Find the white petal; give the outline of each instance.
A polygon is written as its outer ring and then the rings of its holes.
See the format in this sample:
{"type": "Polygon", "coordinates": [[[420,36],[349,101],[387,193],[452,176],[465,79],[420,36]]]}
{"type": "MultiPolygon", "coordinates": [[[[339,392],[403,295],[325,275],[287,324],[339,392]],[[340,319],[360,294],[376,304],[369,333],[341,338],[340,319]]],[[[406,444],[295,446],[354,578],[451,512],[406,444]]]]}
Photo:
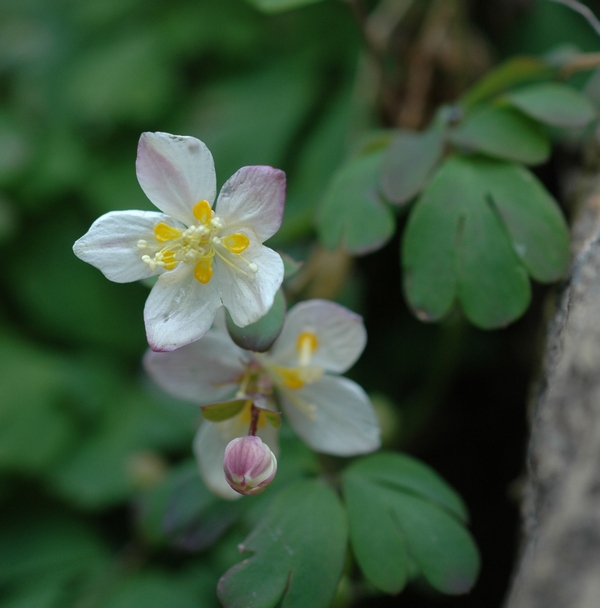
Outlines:
{"type": "Polygon", "coordinates": [[[235,324],[242,327],[254,322],[266,314],[271,307],[276,293],[283,281],[284,270],[283,263],[279,254],[261,244],[251,241],[250,245],[243,254],[244,258],[257,265],[257,271],[253,274],[243,262],[232,254],[228,256],[242,271],[236,269],[219,259],[215,259],[213,280],[218,280],[223,304],[228,310],[235,324]]]}
{"type": "Polygon", "coordinates": [[[297,342],[299,334],[309,331],[315,334],[319,343],[311,358],[310,365],[336,373],[343,373],[353,365],[364,349],[366,342],[366,332],[361,316],[336,303],[324,300],[313,299],[302,302],[291,308],[287,314],[282,332],[270,351],[270,359],[284,366],[297,366],[298,356],[297,342]]]}
{"type": "Polygon", "coordinates": [[[224,219],[228,228],[235,230],[245,227],[251,227],[256,233],[262,243],[279,229],[282,220],[285,200],[286,179],[283,171],[267,166],[247,166],[236,172],[223,186],[217,200],[216,211],[217,215],[224,219]]]}
{"type": "Polygon", "coordinates": [[[149,349],[144,357],[144,366],[151,378],[167,393],[181,399],[204,405],[225,400],[233,396],[239,386],[239,379],[244,370],[243,362],[249,358],[248,354],[234,344],[228,335],[211,329],[203,339],[189,344],[171,352],[155,352],[149,349]]]}
{"type": "Polygon", "coordinates": [[[349,456],[371,452],[380,447],[380,427],[373,407],[367,395],[360,386],[347,378],[330,376],[324,376],[322,379],[297,391],[288,390],[282,391],[282,403],[285,415],[296,433],[315,451],[341,456],[349,456]],[[306,415],[306,408],[315,405],[313,418],[306,415]]]}
{"type": "Polygon", "coordinates": [[[217,283],[214,278],[204,285],[194,278],[192,264],[180,263],[175,269],[162,274],[153,288],[146,302],[144,314],[148,344],[154,351],[169,351],[174,350],[201,338],[207,333],[221,304],[217,283]]]}
{"type": "Polygon", "coordinates": [[[212,204],[216,194],[216,179],[213,159],[211,153],[203,142],[193,137],[172,135],[167,133],[146,133],[140,137],[136,163],[136,171],[139,182],[146,195],[154,205],[167,214],[179,220],[188,226],[196,222],[192,212],[193,206],[203,198],[212,204]]]}
{"type": "Polygon", "coordinates": [[[198,464],[201,476],[207,487],[214,493],[222,498],[229,500],[239,499],[241,495],[234,491],[226,481],[223,469],[223,463],[225,448],[230,441],[239,435],[232,434],[227,422],[215,423],[204,420],[201,425],[194,439],[193,448],[198,464]]]}
{"type": "Polygon", "coordinates": [[[96,220],[85,235],[78,239],[73,246],[73,250],[76,256],[99,269],[110,280],[121,283],[139,280],[157,274],[161,270],[151,270],[149,266],[142,261],[142,255],[148,252],[151,256],[156,251],[142,251],[138,246],[138,242],[143,239],[150,243],[156,243],[153,231],[154,226],[159,222],[167,220],[174,223],[169,217],[157,212],[131,210],[109,212],[96,220]]]}
{"type": "MultiPolygon", "coordinates": [[[[241,495],[231,489],[225,478],[223,467],[223,463],[225,448],[232,439],[246,435],[248,431],[247,425],[243,424],[239,416],[227,421],[216,423],[204,420],[194,439],[193,449],[198,463],[201,475],[208,488],[220,497],[231,500],[238,499],[241,495]]],[[[277,439],[277,431],[268,423],[263,429],[259,429],[257,434],[270,448],[277,457],[279,451],[277,439]]]]}

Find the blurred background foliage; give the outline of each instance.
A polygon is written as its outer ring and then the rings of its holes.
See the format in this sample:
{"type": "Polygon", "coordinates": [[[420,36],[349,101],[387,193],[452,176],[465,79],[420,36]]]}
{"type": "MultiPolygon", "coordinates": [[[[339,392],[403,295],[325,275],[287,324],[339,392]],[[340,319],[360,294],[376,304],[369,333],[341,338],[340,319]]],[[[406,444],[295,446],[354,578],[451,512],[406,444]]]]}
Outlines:
{"type": "MultiPolygon", "coordinates": [[[[411,78],[428,68],[423,41],[435,1],[382,0],[378,32],[394,25],[382,74],[364,52],[357,3],[328,0],[285,13],[265,15],[243,0],[0,0],[0,389],[0,602],[4,608],[192,608],[216,606],[215,587],[220,574],[240,559],[236,548],[261,510],[261,497],[241,520],[241,503],[224,505],[202,488],[189,454],[199,415],[196,406],[172,401],[151,386],[139,367],[146,345],[141,314],[148,289],[142,284],[115,285],[71,254],[72,245],[98,215],[114,209],[151,209],[135,177],[135,152],[140,132],[159,130],[202,138],[214,155],[219,184],[244,165],[269,164],[286,170],[289,194],[283,228],[270,244],[307,263],[288,286],[289,300],[316,296],[336,298],[365,316],[369,345],[352,374],[372,395],[382,417],[387,446],[408,451],[435,467],[464,497],[472,514],[472,530],[484,556],[482,578],[469,598],[444,598],[423,587],[398,598],[373,599],[348,573],[338,599],[339,605],[500,606],[517,540],[516,488],[523,455],[527,388],[537,361],[545,291],[536,287],[532,306],[522,319],[503,332],[484,332],[466,325],[455,315],[438,325],[424,325],[407,311],[400,289],[397,237],[380,251],[355,261],[342,252],[322,249],[315,241],[314,215],[333,174],[370,129],[394,126],[423,127],[439,103],[451,101],[499,60],[515,54],[540,54],[574,41],[581,50],[598,49],[598,38],[581,17],[550,1],[497,0],[484,3],[456,0],[462,14],[424,95],[418,99],[411,78]]],[[[299,470],[316,468],[314,457],[293,438],[286,439],[278,484],[299,470]]],[[[537,173],[558,196],[556,174],[566,157],[557,155],[537,173]]]]}

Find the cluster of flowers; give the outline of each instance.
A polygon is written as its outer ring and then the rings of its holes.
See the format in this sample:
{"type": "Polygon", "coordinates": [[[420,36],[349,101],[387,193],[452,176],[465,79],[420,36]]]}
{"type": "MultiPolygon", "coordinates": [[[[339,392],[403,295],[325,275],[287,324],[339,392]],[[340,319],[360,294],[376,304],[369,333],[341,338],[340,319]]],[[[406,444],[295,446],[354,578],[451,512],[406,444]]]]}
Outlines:
{"type": "Polygon", "coordinates": [[[127,282],[158,276],[143,310],[149,349],[144,361],[147,372],[167,393],[203,405],[204,420],[196,436],[194,448],[205,484],[225,499],[261,492],[273,480],[277,468],[279,407],[297,434],[315,451],[349,457],[379,448],[379,426],[370,401],[360,386],[341,375],[358,359],[366,343],[366,334],[361,318],[343,307],[321,299],[301,302],[288,311],[281,333],[267,353],[250,352],[237,346],[227,333],[222,307],[226,308],[236,326],[247,327],[267,314],[284,279],[282,257],[262,243],[274,234],[281,224],[285,197],[285,174],[269,166],[242,167],[224,184],[213,208],[217,188],[213,159],[205,144],[195,138],[161,133],[145,133],[140,137],[136,166],[138,180],[145,194],[160,211],[114,211],[101,216],[73,246],[76,256],[100,269],[109,280],[127,282]]]}

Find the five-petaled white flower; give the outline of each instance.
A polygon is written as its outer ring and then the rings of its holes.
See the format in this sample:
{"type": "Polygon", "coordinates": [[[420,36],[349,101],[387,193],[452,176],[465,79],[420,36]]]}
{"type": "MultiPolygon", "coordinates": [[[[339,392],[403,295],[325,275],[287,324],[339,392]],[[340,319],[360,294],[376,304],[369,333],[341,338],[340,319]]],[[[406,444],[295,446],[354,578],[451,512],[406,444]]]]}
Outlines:
{"type": "MultiPolygon", "coordinates": [[[[293,429],[313,450],[334,455],[349,456],[375,451],[380,445],[380,428],[373,406],[363,389],[353,381],[338,375],[350,368],[362,353],[366,342],[366,332],[360,316],[337,304],[323,300],[309,300],[295,305],[288,313],[281,333],[268,353],[256,353],[240,349],[218,324],[201,340],[169,353],[147,352],[144,361],[146,369],[159,386],[172,395],[204,405],[233,398],[250,397],[258,406],[274,408],[276,400],[293,429]]],[[[204,480],[215,493],[227,498],[236,497],[225,481],[222,468],[225,447],[233,438],[247,434],[250,421],[250,401],[236,417],[218,423],[203,421],[194,442],[194,448],[204,480]]],[[[276,431],[269,423],[259,418],[258,434],[277,455],[276,431]]]]}
{"type": "Polygon", "coordinates": [[[118,282],[128,282],[159,275],[146,303],[144,314],[148,343],[156,351],[169,351],[199,339],[209,330],[218,309],[223,305],[228,309],[235,324],[242,327],[256,321],[268,311],[283,280],[283,262],[278,254],[262,244],[278,230],[282,220],[285,195],[285,176],[282,171],[266,166],[243,167],[224,184],[216,203],[216,210],[211,207],[217,193],[213,158],[204,143],[195,138],[164,133],[143,133],[139,142],[136,166],[138,180],[147,197],[163,213],[133,210],[109,212],[95,221],[88,232],[75,243],[74,252],[78,257],[100,269],[108,279],[118,282]]]}

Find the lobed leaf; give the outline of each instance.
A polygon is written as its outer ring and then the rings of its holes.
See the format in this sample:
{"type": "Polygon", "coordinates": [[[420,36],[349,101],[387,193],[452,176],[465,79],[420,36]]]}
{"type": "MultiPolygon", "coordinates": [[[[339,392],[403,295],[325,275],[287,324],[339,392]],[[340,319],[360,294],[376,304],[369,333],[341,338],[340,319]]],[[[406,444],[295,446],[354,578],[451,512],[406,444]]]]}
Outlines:
{"type": "Polygon", "coordinates": [[[373,585],[387,593],[399,593],[411,578],[420,573],[436,590],[450,594],[468,593],[479,572],[479,555],[473,540],[463,524],[467,514],[461,499],[437,474],[421,463],[407,456],[381,453],[360,460],[346,469],[341,480],[348,511],[351,544],[357,560],[365,576],[373,585]]]}
{"type": "Polygon", "coordinates": [[[449,131],[449,138],[451,142],[469,152],[479,152],[493,157],[520,162],[533,165],[538,164],[546,160],[550,153],[550,141],[542,126],[536,121],[510,107],[495,105],[482,107],[466,117],[460,124],[449,131]]]}
{"type": "Polygon", "coordinates": [[[330,487],[315,479],[302,479],[292,483],[273,498],[260,522],[240,548],[253,554],[226,572],[219,582],[217,595],[225,608],[273,608],[278,605],[284,608],[327,608],[332,600],[342,573],[346,550],[347,527],[346,516],[338,498],[330,487]]]}
{"type": "Polygon", "coordinates": [[[380,248],[393,236],[395,225],[393,213],[381,199],[378,190],[383,152],[377,151],[354,158],[341,167],[334,176],[325,194],[317,215],[317,228],[320,240],[330,250],[341,246],[350,253],[361,255],[380,248]]]}
{"type": "Polygon", "coordinates": [[[408,130],[401,130],[397,133],[388,149],[383,161],[381,187],[386,198],[397,204],[403,204],[409,201],[421,191],[429,179],[433,170],[440,160],[443,152],[444,145],[443,132],[437,123],[433,127],[423,132],[416,132],[408,130]]]}
{"type": "Polygon", "coordinates": [[[562,127],[584,127],[597,116],[597,110],[590,99],[575,89],[562,83],[548,82],[534,84],[509,92],[506,96],[506,100],[514,107],[536,120],[552,125],[562,127]]]}
{"type": "Polygon", "coordinates": [[[534,279],[544,282],[554,281],[565,273],[569,258],[567,226],[556,203],[529,171],[515,164],[482,158],[454,156],[444,163],[411,212],[404,237],[403,247],[404,287],[408,301],[417,316],[424,320],[438,320],[448,313],[454,302],[458,300],[467,318],[481,328],[493,328],[503,326],[520,316],[527,307],[530,297],[529,273],[534,279]]]}

